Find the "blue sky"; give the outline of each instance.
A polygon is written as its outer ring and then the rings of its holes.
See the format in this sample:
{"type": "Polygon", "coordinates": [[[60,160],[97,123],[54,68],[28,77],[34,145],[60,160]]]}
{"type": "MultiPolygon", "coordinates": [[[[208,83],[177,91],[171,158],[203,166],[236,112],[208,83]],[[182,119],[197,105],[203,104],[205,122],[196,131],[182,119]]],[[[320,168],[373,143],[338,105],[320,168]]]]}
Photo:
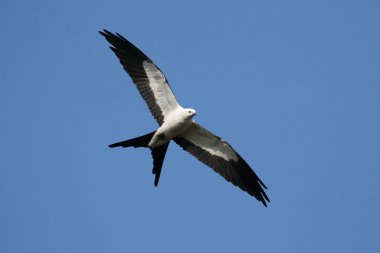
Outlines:
{"type": "Polygon", "coordinates": [[[380,29],[380,4],[376,1],[217,1],[70,1],[1,1],[0,6],[0,77],[1,153],[0,166],[0,252],[242,252],[380,252],[380,215],[380,29]],[[230,142],[251,165],[267,186],[271,202],[267,208],[223,179],[173,143],[169,147],[158,189],[153,186],[152,163],[148,149],[108,149],[108,144],[147,133],[158,128],[142,99],[104,40],[97,32],[104,28],[122,34],[145,52],[165,73],[180,104],[197,109],[196,121],[230,142]]]}

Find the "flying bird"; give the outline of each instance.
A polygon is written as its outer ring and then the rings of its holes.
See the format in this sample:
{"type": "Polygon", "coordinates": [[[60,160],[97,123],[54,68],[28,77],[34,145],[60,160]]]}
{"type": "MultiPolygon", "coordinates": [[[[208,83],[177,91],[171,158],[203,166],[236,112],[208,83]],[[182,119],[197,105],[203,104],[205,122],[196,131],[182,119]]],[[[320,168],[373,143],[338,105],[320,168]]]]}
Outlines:
{"type": "Polygon", "coordinates": [[[177,101],[163,72],[140,50],[130,42],[118,33],[114,34],[104,29],[98,32],[111,44],[110,48],[118,58],[124,69],[128,73],[139,92],[147,104],[149,109],[159,126],[157,130],[139,137],[119,142],[109,145],[110,148],[119,147],[139,147],[150,148],[153,160],[153,170],[152,172],[155,176],[154,185],[157,186],[159,181],[161,171],[167,149],[170,142],[172,140],[185,150],[233,184],[257,199],[267,206],[266,201],[270,201],[263,188],[268,189],[247,163],[226,141],[207,130],[195,122],[194,118],[196,111],[190,108],[183,108],[177,101]]]}

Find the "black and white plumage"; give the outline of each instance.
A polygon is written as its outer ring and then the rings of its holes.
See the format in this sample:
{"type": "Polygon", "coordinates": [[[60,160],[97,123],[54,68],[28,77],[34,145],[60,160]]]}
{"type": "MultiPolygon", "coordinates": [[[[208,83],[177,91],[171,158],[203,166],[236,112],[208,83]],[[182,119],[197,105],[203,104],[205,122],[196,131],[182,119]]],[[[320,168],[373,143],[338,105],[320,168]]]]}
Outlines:
{"type": "Polygon", "coordinates": [[[157,131],[129,140],[111,144],[110,147],[146,147],[151,149],[154,164],[153,173],[155,176],[155,185],[157,187],[165,155],[170,141],[174,140],[178,145],[225,178],[228,181],[247,192],[265,205],[269,199],[264,190],[268,189],[255,173],[239,154],[224,140],[205,129],[195,122],[193,118],[196,114],[195,110],[190,108],[182,108],[178,103],[162,71],[141,51],[126,39],[118,33],[114,34],[106,30],[100,32],[112,46],[110,48],[116,55],[136,86],[141,95],[147,104],[150,111],[160,126],[157,131]]]}

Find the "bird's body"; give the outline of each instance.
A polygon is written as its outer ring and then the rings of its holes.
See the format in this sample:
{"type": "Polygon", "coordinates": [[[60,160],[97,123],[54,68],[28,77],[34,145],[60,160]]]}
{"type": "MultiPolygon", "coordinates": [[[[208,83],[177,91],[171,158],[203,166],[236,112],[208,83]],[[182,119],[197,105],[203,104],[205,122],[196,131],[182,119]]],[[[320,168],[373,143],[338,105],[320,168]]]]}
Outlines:
{"type": "Polygon", "coordinates": [[[172,140],[203,163],[210,167],[228,181],[247,192],[265,205],[269,199],[264,191],[265,185],[245,161],[226,141],[210,132],[195,122],[193,118],[196,114],[195,109],[184,108],[178,103],[162,71],[141,51],[121,35],[116,33],[116,35],[106,30],[104,30],[99,33],[104,36],[112,45],[111,49],[119,59],[123,67],[130,76],[144,100],[147,104],[149,109],[159,125],[157,130],[139,137],[116,143],[110,145],[110,147],[141,147],[150,148],[153,159],[153,174],[155,174],[155,186],[159,185],[158,184],[163,163],[168,146],[172,140]]]}
{"type": "Polygon", "coordinates": [[[187,131],[193,122],[193,118],[196,114],[194,109],[193,109],[179,107],[171,112],[166,116],[166,119],[162,125],[158,129],[155,133],[148,145],[151,149],[152,148],[165,144],[174,138],[183,134],[187,131]]]}

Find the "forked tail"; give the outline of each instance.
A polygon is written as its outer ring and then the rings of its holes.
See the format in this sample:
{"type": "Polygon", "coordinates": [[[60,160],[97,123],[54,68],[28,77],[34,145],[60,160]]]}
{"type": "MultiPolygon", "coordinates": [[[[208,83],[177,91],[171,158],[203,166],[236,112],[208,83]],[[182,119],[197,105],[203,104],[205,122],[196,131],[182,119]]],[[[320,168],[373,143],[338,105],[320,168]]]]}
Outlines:
{"type": "Polygon", "coordinates": [[[159,181],[160,176],[166,152],[170,141],[160,146],[155,147],[151,149],[148,145],[150,141],[155,133],[155,131],[145,135],[128,140],[120,142],[118,142],[110,145],[108,146],[112,148],[117,147],[123,147],[125,148],[130,147],[134,147],[136,148],[141,147],[150,148],[152,157],[153,159],[153,168],[152,172],[155,176],[155,178],[154,185],[157,186],[159,181]]]}
{"type": "Polygon", "coordinates": [[[130,147],[136,147],[134,148],[140,147],[144,147],[148,148],[148,145],[151,139],[155,133],[155,131],[152,132],[145,135],[128,140],[120,142],[118,142],[110,145],[108,146],[112,148],[117,147],[125,147],[123,148],[130,147]]]}

